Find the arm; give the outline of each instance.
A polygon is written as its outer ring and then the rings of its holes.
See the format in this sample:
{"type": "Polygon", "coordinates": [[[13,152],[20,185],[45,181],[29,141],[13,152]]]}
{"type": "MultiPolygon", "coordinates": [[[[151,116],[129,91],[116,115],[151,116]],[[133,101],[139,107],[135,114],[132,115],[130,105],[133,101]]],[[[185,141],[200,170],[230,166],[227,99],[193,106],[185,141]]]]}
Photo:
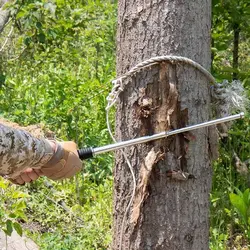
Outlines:
{"type": "Polygon", "coordinates": [[[44,139],[37,139],[27,132],[23,130],[20,130],[5,126],[0,123],[0,175],[10,175],[13,177],[19,173],[23,171],[30,166],[33,168],[38,169],[52,158],[54,151],[50,144],[48,140],[44,139]]]}
{"type": "Polygon", "coordinates": [[[32,169],[35,171],[41,171],[42,174],[54,180],[58,180],[71,177],[77,172],[80,171],[82,165],[77,153],[77,145],[73,142],[69,142],[59,143],[55,141],[51,141],[44,139],[37,139],[27,132],[19,129],[16,129],[0,124],[0,175],[8,177],[15,180],[28,169],[32,169]]]}

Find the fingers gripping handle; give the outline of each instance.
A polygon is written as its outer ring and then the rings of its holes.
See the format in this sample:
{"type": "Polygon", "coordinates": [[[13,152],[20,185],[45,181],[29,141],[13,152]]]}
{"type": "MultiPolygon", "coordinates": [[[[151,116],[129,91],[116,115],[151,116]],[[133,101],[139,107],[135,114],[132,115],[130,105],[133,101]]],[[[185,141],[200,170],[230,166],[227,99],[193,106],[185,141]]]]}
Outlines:
{"type": "Polygon", "coordinates": [[[94,156],[93,153],[93,149],[91,148],[85,148],[77,150],[78,152],[79,158],[82,160],[86,159],[91,158],[94,156]]]}

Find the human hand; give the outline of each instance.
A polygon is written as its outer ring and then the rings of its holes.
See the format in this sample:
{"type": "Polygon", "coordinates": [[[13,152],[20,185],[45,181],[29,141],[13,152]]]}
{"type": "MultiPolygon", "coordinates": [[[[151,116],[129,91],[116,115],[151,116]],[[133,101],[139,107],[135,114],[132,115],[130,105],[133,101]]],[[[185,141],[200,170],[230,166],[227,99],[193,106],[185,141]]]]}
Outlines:
{"type": "Polygon", "coordinates": [[[42,170],[36,169],[28,168],[24,171],[18,176],[14,179],[9,179],[12,183],[20,185],[31,182],[36,180],[41,176],[43,175],[41,171],[42,170]]]}
{"type": "Polygon", "coordinates": [[[74,142],[70,141],[61,143],[53,141],[48,141],[55,152],[50,161],[43,166],[39,169],[28,168],[22,172],[15,178],[8,178],[12,183],[21,185],[37,180],[41,176],[45,176],[53,180],[59,180],[72,177],[81,170],[82,164],[77,152],[77,146],[74,142]]]}
{"type": "Polygon", "coordinates": [[[55,142],[56,148],[54,156],[51,159],[45,166],[42,166],[40,170],[43,175],[53,180],[59,180],[72,177],[73,176],[78,172],[80,171],[82,167],[82,163],[78,155],[77,150],[77,146],[74,142],[70,141],[66,141],[68,142],[61,142],[63,143],[55,142]]]}

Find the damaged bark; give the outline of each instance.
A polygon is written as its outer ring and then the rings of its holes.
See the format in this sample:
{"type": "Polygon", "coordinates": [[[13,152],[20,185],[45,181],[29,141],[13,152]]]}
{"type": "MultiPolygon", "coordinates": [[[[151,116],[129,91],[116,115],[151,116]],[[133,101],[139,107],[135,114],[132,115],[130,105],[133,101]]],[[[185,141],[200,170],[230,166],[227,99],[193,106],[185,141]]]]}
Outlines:
{"type": "MultiPolygon", "coordinates": [[[[167,138],[131,147],[124,150],[129,159],[134,170],[137,183],[136,194],[128,214],[124,214],[131,197],[133,185],[131,173],[121,152],[116,152],[116,165],[114,173],[115,182],[114,191],[114,220],[113,249],[158,249],[208,249],[209,227],[209,193],[211,186],[211,155],[216,153],[216,145],[207,128],[203,128],[191,133],[181,134],[167,138]],[[122,232],[122,222],[125,217],[125,224],[122,232]],[[122,235],[122,246],[119,245],[122,235]]],[[[209,70],[210,62],[210,34],[211,2],[206,0],[198,1],[159,1],[155,0],[143,1],[133,1],[119,0],[119,7],[117,43],[117,75],[122,75],[138,63],[155,56],[170,55],[176,55],[185,56],[199,63],[209,70]]],[[[119,97],[116,116],[116,136],[118,140],[126,140],[203,122],[210,119],[210,87],[208,79],[201,73],[188,65],[168,63],[164,62],[140,71],[124,83],[125,88],[119,97]]]]}
{"type": "Polygon", "coordinates": [[[145,158],[145,160],[140,168],[139,178],[139,182],[137,186],[136,193],[134,198],[134,202],[132,212],[131,219],[130,223],[137,224],[138,219],[140,215],[140,211],[141,207],[142,206],[145,199],[147,198],[148,192],[147,188],[149,183],[149,179],[154,165],[157,163],[160,152],[155,152],[153,147],[145,158]]]}

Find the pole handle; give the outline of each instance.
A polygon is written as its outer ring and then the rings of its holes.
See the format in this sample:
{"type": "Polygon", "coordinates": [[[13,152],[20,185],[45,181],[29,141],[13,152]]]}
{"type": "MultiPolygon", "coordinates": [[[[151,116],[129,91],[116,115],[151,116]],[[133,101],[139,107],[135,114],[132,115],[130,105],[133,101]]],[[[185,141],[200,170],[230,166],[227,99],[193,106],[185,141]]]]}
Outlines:
{"type": "Polygon", "coordinates": [[[91,158],[95,155],[93,155],[93,150],[90,146],[90,148],[85,148],[77,150],[78,154],[80,159],[83,160],[90,158],[91,158]]]}

